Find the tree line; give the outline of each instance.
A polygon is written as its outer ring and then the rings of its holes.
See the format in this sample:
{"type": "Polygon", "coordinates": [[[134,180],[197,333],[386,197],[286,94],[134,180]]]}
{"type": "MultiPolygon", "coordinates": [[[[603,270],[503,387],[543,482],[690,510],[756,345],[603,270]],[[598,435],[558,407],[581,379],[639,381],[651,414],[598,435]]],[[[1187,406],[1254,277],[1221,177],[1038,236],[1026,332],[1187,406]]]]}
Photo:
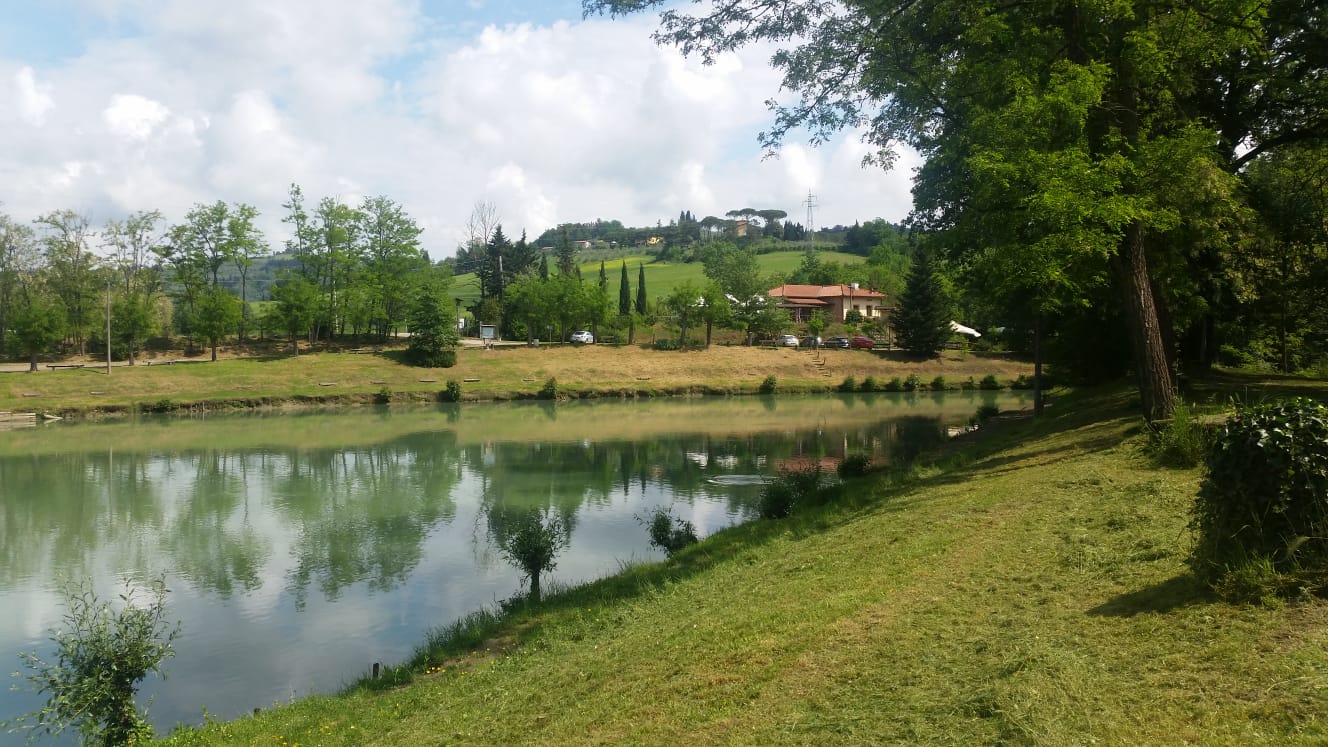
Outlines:
{"type": "MultiPolygon", "coordinates": [[[[283,248],[290,260],[269,290],[270,302],[259,315],[247,281],[255,261],[271,256],[272,248],[255,224],[259,214],[254,205],[222,202],[195,205],[178,224],[168,224],[158,210],[141,211],[95,228],[88,217],[70,209],[43,214],[29,225],[0,214],[0,354],[26,356],[35,371],[39,356],[57,345],[84,355],[93,343],[99,349],[109,341],[116,355],[134,364],[134,356],[150,338],[183,335],[191,345],[208,345],[215,361],[220,340],[233,336],[244,342],[257,331],[278,331],[313,344],[346,335],[388,337],[406,326],[412,316],[450,306],[450,269],[430,260],[419,244],[420,228],[398,203],[385,196],[367,197],[354,207],[329,196],[310,206],[298,185],[292,185],[282,220],[292,228],[283,248]]],[[[455,330],[455,318],[449,307],[445,325],[455,330]]]]}

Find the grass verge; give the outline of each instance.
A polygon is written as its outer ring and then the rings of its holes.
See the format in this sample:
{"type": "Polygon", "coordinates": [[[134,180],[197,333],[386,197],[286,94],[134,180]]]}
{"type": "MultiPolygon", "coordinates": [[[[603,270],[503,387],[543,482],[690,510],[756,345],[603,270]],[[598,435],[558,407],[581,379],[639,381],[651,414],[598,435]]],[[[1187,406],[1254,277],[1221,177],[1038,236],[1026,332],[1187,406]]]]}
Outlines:
{"type": "Polygon", "coordinates": [[[885,377],[905,375],[934,376],[941,370],[950,378],[993,374],[1008,382],[1030,370],[1029,364],[1003,356],[950,353],[945,358],[917,361],[895,354],[850,350],[820,351],[718,345],[707,350],[657,351],[637,347],[589,346],[502,347],[493,349],[463,348],[455,368],[425,369],[404,365],[396,349],[367,354],[311,352],[296,357],[269,356],[169,365],[114,367],[110,376],[97,368],[0,373],[0,410],[46,412],[63,416],[124,413],[270,408],[307,404],[373,404],[386,396],[393,402],[440,401],[450,379],[458,382],[462,400],[538,398],[545,383],[555,378],[560,398],[756,393],[767,376],[776,376],[782,393],[830,391],[844,375],[885,377]]]}
{"type": "Polygon", "coordinates": [[[871,476],[849,484],[842,503],[722,532],[660,564],[632,566],[610,579],[550,595],[540,607],[477,616],[441,633],[388,682],[353,687],[338,697],[318,697],[173,737],[172,744],[696,743],[1322,744],[1328,736],[1323,717],[1328,676],[1328,605],[1314,599],[1273,609],[1223,605],[1187,573],[1187,513],[1199,479],[1196,470],[1155,469],[1145,451],[1147,439],[1127,393],[1066,396],[1040,421],[1004,422],[976,441],[953,447],[906,475],[871,476]]]}

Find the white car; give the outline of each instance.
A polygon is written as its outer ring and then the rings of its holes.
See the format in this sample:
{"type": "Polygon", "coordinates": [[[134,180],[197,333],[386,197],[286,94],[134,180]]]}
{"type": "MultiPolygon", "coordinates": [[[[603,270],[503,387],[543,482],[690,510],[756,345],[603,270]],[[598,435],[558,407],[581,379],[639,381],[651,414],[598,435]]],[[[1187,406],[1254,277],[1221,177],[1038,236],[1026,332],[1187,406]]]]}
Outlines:
{"type": "Polygon", "coordinates": [[[590,331],[580,330],[572,333],[569,340],[573,343],[588,344],[594,344],[594,336],[590,331]]]}
{"type": "Polygon", "coordinates": [[[776,341],[776,346],[793,347],[795,348],[799,346],[799,340],[796,335],[787,334],[779,336],[776,341]]]}

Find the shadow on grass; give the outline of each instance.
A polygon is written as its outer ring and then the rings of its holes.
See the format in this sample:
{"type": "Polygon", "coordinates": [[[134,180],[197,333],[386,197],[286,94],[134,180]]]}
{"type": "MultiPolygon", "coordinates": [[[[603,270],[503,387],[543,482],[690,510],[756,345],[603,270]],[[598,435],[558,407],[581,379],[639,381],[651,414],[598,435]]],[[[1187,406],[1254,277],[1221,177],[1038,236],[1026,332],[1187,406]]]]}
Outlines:
{"type": "Polygon", "coordinates": [[[1216,597],[1210,589],[1192,574],[1185,573],[1137,591],[1121,594],[1087,611],[1089,616],[1130,617],[1145,613],[1165,613],[1187,606],[1215,601],[1216,597]]]}

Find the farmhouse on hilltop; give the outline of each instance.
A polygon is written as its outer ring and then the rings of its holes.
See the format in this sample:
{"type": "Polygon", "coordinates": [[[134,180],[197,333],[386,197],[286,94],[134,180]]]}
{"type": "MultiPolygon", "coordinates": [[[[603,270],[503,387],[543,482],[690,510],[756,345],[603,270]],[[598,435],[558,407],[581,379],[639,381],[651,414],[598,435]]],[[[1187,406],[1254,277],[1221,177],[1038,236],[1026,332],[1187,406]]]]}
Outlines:
{"type": "Polygon", "coordinates": [[[856,283],[848,285],[811,285],[785,284],[769,290],[767,295],[778,300],[778,306],[789,310],[796,322],[806,322],[814,311],[822,309],[832,321],[843,322],[849,310],[857,310],[865,320],[883,319],[886,315],[885,295],[876,291],[863,289],[856,283]]]}

